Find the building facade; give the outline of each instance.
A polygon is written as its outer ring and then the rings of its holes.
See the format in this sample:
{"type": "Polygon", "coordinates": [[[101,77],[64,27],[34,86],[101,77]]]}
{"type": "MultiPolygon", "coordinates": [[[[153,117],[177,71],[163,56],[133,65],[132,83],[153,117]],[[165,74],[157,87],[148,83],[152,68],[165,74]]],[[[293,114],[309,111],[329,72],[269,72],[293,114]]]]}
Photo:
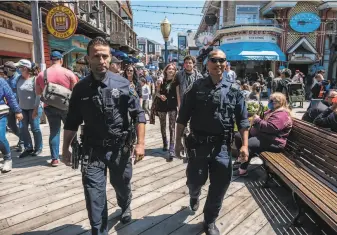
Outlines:
{"type": "Polygon", "coordinates": [[[161,50],[161,44],[153,40],[143,37],[139,37],[137,38],[138,48],[141,52],[139,56],[139,57],[144,64],[147,65],[147,64],[151,65],[158,66],[159,61],[162,55],[161,50]]]}
{"type": "MultiPolygon", "coordinates": [[[[219,1],[209,1],[205,3],[203,20],[200,24],[196,37],[206,32],[213,34],[214,39],[209,47],[222,49],[226,52],[228,60],[231,61],[237,71],[239,77],[250,76],[257,72],[266,75],[268,70],[276,71],[281,66],[288,67],[293,71],[298,69],[310,77],[322,66],[328,70],[333,68],[332,74],[336,77],[335,65],[331,65],[331,50],[336,33],[333,29],[336,16],[336,1],[219,1]],[[214,26],[207,26],[205,21],[207,15],[217,15],[218,20],[214,26]]],[[[207,54],[207,48],[203,48],[203,52],[207,54]]],[[[201,53],[200,57],[204,60],[205,56],[201,53]]]]}
{"type": "MultiPolygon", "coordinates": [[[[77,1],[65,2],[50,1],[39,2],[39,7],[41,7],[43,29],[44,57],[47,68],[50,64],[50,52],[54,50],[58,50],[64,54],[64,66],[77,69],[86,65],[84,57],[86,54],[86,48],[89,41],[96,36],[101,36],[109,40],[112,48],[122,51],[130,55],[134,54],[138,52],[136,40],[136,34],[133,29],[132,9],[129,1],[103,1],[99,0],[93,1],[77,1]],[[78,25],[75,35],[65,40],[54,38],[45,28],[45,19],[49,9],[58,5],[63,5],[71,8],[77,17],[78,25]]],[[[22,58],[26,58],[35,61],[34,54],[34,46],[32,33],[31,12],[31,6],[29,2],[15,1],[10,2],[4,2],[0,4],[0,65],[9,60],[17,61],[22,58]]]]}

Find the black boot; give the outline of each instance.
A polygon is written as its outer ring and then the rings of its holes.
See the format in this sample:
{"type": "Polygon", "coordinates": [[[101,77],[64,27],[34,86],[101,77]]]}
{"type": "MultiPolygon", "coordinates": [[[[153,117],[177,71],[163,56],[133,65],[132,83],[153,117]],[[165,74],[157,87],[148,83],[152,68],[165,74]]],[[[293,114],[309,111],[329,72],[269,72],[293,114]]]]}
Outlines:
{"type": "Polygon", "coordinates": [[[204,230],[206,235],[220,235],[219,229],[216,227],[215,223],[206,224],[208,223],[204,222],[204,223],[204,230]]]}
{"type": "Polygon", "coordinates": [[[191,210],[195,212],[196,211],[198,210],[199,206],[199,199],[197,198],[191,198],[190,200],[190,204],[191,210]]]}
{"type": "Polygon", "coordinates": [[[130,207],[126,208],[128,209],[122,210],[121,218],[120,221],[124,224],[128,223],[132,220],[132,216],[130,207]]]}

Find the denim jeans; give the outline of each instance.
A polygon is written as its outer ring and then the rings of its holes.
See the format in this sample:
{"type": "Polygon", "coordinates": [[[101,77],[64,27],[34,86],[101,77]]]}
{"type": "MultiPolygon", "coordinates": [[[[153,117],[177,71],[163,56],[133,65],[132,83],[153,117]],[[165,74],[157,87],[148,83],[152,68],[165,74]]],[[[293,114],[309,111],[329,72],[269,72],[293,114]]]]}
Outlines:
{"type": "Polygon", "coordinates": [[[50,134],[49,141],[51,156],[51,160],[55,160],[59,159],[59,154],[60,136],[61,120],[64,124],[65,123],[67,112],[50,106],[46,106],[44,110],[48,120],[50,128],[50,134]]]}
{"type": "Polygon", "coordinates": [[[34,120],[32,117],[33,110],[22,110],[23,118],[21,128],[21,132],[24,142],[25,151],[26,150],[33,150],[33,146],[31,136],[28,129],[30,124],[32,134],[33,132],[34,142],[34,146],[35,146],[34,150],[42,150],[43,146],[42,139],[42,135],[40,127],[40,120],[42,113],[42,107],[39,107],[38,111],[38,115],[34,120]]]}
{"type": "Polygon", "coordinates": [[[0,116],[0,150],[4,156],[4,160],[11,160],[11,156],[10,147],[6,137],[6,130],[7,120],[7,116],[3,115],[5,116],[0,116]]]}
{"type": "Polygon", "coordinates": [[[15,113],[11,111],[8,114],[7,119],[8,123],[7,124],[8,126],[17,137],[19,137],[19,144],[22,145],[23,145],[23,138],[20,132],[20,130],[22,126],[22,122],[20,121],[19,121],[18,125],[16,120],[15,113]]]}

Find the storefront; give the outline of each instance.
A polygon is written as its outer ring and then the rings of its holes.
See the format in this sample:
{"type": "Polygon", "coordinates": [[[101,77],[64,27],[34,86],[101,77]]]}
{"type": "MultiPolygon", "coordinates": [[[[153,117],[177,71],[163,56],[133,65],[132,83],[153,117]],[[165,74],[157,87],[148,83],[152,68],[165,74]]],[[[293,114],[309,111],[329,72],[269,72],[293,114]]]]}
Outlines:
{"type": "Polygon", "coordinates": [[[231,64],[232,69],[236,71],[239,79],[247,78],[251,78],[253,80],[257,79],[255,74],[263,74],[265,78],[270,70],[274,71],[277,69],[277,65],[286,61],[286,57],[279,47],[277,43],[278,39],[276,35],[270,34],[254,34],[250,35],[242,35],[224,36],[220,41],[221,44],[219,48],[225,52],[227,59],[231,64]]]}
{"type": "Polygon", "coordinates": [[[74,70],[75,71],[80,71],[80,70],[85,68],[86,67],[84,58],[85,58],[87,46],[89,42],[91,39],[83,35],[74,35],[68,39],[62,40],[64,39],[58,39],[52,36],[53,35],[48,35],[48,39],[51,52],[52,51],[56,50],[61,52],[64,56],[64,67],[70,68],[74,70]]]}
{"type": "Polygon", "coordinates": [[[34,60],[32,26],[31,21],[21,18],[0,10],[0,65],[10,60],[16,62],[23,58],[27,59],[34,60]]]}

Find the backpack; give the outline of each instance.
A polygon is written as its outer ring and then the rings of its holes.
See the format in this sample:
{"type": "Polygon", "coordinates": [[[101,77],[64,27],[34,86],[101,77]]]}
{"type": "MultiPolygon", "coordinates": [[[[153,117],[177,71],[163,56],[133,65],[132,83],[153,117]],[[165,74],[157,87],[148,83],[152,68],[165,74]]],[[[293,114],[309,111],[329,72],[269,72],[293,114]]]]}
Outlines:
{"type": "Polygon", "coordinates": [[[50,106],[57,108],[61,110],[68,110],[69,105],[69,101],[71,96],[72,91],[65,87],[61,85],[49,82],[48,83],[47,72],[47,68],[44,72],[44,76],[43,77],[45,86],[43,90],[43,92],[41,96],[41,101],[50,106]]]}

